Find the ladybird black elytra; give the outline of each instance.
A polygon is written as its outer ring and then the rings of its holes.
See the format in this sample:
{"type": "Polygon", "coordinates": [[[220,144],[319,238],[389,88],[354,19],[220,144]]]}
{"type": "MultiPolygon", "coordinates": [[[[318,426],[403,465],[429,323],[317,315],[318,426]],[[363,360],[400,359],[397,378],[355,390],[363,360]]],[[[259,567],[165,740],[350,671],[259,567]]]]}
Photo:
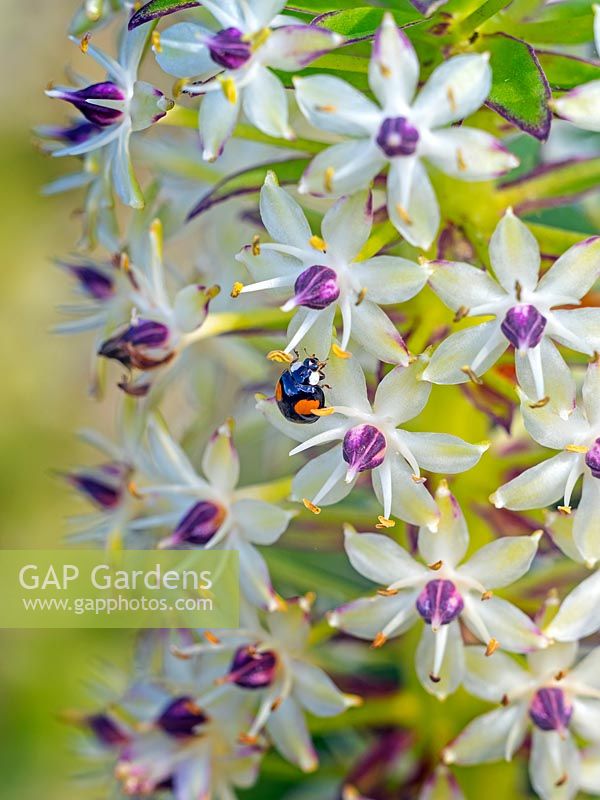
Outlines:
{"type": "Polygon", "coordinates": [[[324,377],[323,370],[324,363],[313,357],[308,357],[302,361],[296,360],[280,377],[275,388],[275,397],[278,407],[285,418],[295,423],[308,424],[316,422],[320,417],[312,411],[325,408],[325,398],[323,390],[319,384],[324,377]]]}

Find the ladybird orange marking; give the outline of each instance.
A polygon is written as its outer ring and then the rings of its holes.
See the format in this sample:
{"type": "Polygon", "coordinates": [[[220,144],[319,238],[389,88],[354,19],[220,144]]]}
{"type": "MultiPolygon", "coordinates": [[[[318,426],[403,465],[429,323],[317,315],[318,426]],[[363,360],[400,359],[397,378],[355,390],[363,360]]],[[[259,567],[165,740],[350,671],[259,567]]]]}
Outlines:
{"type": "Polygon", "coordinates": [[[281,384],[280,382],[277,382],[275,390],[275,398],[278,402],[282,400],[282,396],[283,396],[281,384]]]}
{"type": "Polygon", "coordinates": [[[312,410],[318,408],[320,404],[318,400],[311,400],[303,399],[296,402],[294,406],[295,412],[300,415],[307,415],[311,414],[312,410]]]}

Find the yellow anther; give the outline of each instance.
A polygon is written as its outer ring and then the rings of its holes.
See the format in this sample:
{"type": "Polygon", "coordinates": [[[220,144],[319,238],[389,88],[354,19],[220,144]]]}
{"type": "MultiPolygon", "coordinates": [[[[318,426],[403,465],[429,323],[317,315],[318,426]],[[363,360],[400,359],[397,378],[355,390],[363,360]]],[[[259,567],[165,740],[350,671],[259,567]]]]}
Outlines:
{"type": "Polygon", "coordinates": [[[515,293],[517,301],[521,302],[522,296],[522,287],[521,283],[517,280],[515,283],[515,293]]]}
{"type": "Polygon", "coordinates": [[[235,299],[236,298],[240,295],[244,287],[244,284],[238,281],[236,281],[233,285],[230,294],[231,297],[235,299]]]}
{"type": "Polygon", "coordinates": [[[492,598],[493,596],[493,592],[489,590],[486,591],[481,594],[481,601],[486,601],[492,598]]]}
{"type": "Polygon", "coordinates": [[[309,244],[315,249],[324,253],[327,249],[327,245],[325,241],[320,237],[316,235],[312,235],[309,240],[309,244]]]}
{"type": "Polygon", "coordinates": [[[279,696],[275,699],[271,705],[271,711],[273,712],[277,710],[281,705],[283,701],[283,698],[279,696]]]}
{"type": "Polygon", "coordinates": [[[256,392],[254,396],[255,399],[258,403],[267,399],[267,395],[261,392],[256,392]]]}
{"type": "Polygon", "coordinates": [[[219,79],[223,93],[226,98],[231,104],[235,104],[237,101],[237,88],[235,82],[230,76],[226,78],[219,78],[219,79]]]}
{"type": "Polygon", "coordinates": [[[178,98],[183,92],[185,88],[188,84],[188,80],[184,78],[178,80],[173,84],[171,92],[175,98],[178,98]]]}
{"type": "Polygon", "coordinates": [[[447,87],[447,98],[452,112],[456,112],[457,108],[456,97],[452,87],[447,87]]]}
{"type": "Polygon", "coordinates": [[[584,445],[569,444],[565,447],[565,451],[576,453],[580,453],[584,454],[588,452],[588,447],[584,445]]]}
{"type": "Polygon", "coordinates": [[[459,171],[463,172],[467,170],[467,165],[461,150],[457,148],[456,158],[457,156],[457,164],[459,171]]]}
{"type": "Polygon", "coordinates": [[[440,560],[428,565],[428,568],[433,571],[438,571],[442,568],[443,564],[443,560],[440,560]]]}
{"type": "Polygon", "coordinates": [[[352,355],[349,351],[345,351],[334,342],[331,347],[333,353],[337,358],[347,359],[352,357],[352,355]]]}
{"type": "Polygon", "coordinates": [[[378,523],[375,528],[381,529],[383,528],[387,529],[390,528],[395,527],[395,521],[388,518],[382,515],[378,515],[378,523]]]}
{"type": "Polygon", "coordinates": [[[566,784],[568,780],[568,773],[565,772],[555,783],[555,787],[560,787],[566,784]]]}
{"type": "Polygon", "coordinates": [[[209,287],[205,290],[205,295],[210,301],[219,295],[221,291],[221,287],[215,284],[209,287]]]}
{"type": "Polygon", "coordinates": [[[250,38],[252,52],[258,49],[267,41],[271,34],[271,30],[268,28],[264,28],[253,34],[250,38]]]}
{"type": "Polygon", "coordinates": [[[500,701],[502,706],[507,706],[510,704],[510,700],[507,694],[505,692],[502,696],[501,701],[500,701]]]}
{"type": "Polygon", "coordinates": [[[360,696],[355,694],[351,694],[345,693],[344,698],[348,707],[361,707],[364,703],[364,699],[360,696]]]}
{"type": "Polygon", "coordinates": [[[81,38],[80,43],[80,49],[83,54],[87,54],[89,47],[89,43],[92,35],[88,32],[81,38]]]}
{"type": "Polygon", "coordinates": [[[293,357],[289,354],[281,350],[272,350],[266,355],[267,359],[274,362],[281,363],[291,364],[293,361],[293,357]]]}
{"type": "Polygon", "coordinates": [[[162,51],[160,32],[157,30],[152,31],[151,39],[152,47],[155,53],[161,53],[162,51]]]}
{"type": "Polygon", "coordinates": [[[252,239],[251,250],[253,257],[259,256],[261,252],[260,243],[260,237],[257,233],[252,239]]]}
{"type": "Polygon", "coordinates": [[[288,610],[288,604],[279,594],[275,594],[273,598],[276,605],[278,611],[285,612],[288,610]]]}
{"type": "Polygon", "coordinates": [[[371,647],[374,648],[379,648],[383,646],[387,641],[387,637],[382,632],[378,632],[372,642],[371,647]]]}
{"type": "Polygon", "coordinates": [[[257,745],[258,741],[257,736],[252,735],[245,733],[241,733],[238,738],[239,743],[245,745],[249,746],[253,746],[257,745]]]}
{"type": "Polygon", "coordinates": [[[404,223],[408,225],[412,225],[413,221],[409,214],[407,210],[404,206],[400,204],[396,204],[396,210],[399,216],[404,223]]]}
{"type": "Polygon", "coordinates": [[[355,787],[350,785],[345,785],[342,790],[342,800],[360,800],[360,793],[355,787]]]}
{"type": "Polygon", "coordinates": [[[358,306],[363,302],[367,293],[367,289],[363,287],[360,291],[357,298],[355,305],[358,306]]]}
{"type": "Polygon", "coordinates": [[[388,78],[391,76],[392,72],[390,68],[386,65],[380,62],[379,64],[379,68],[381,73],[384,78],[388,78]]]}
{"type": "Polygon", "coordinates": [[[314,514],[317,515],[321,513],[321,508],[317,506],[309,500],[307,498],[303,498],[303,503],[306,508],[314,514]]]}
{"type": "Polygon", "coordinates": [[[128,491],[131,496],[139,500],[143,499],[143,497],[138,491],[136,485],[134,481],[130,481],[127,486],[128,491]]]}
{"type": "Polygon", "coordinates": [[[336,412],[334,407],[327,407],[320,409],[314,409],[310,412],[314,415],[320,417],[324,416],[328,416],[336,412]]]}
{"type": "Polygon", "coordinates": [[[469,313],[469,308],[465,306],[460,306],[457,310],[454,316],[453,321],[458,322],[465,318],[469,313]]]}
{"type": "Polygon", "coordinates": [[[538,401],[529,404],[530,409],[536,409],[541,408],[545,406],[549,403],[550,399],[549,396],[545,396],[545,397],[538,401]]]}
{"type": "Polygon", "coordinates": [[[119,267],[126,273],[130,271],[131,262],[127,253],[122,251],[119,258],[119,267]]]}
{"type": "Polygon", "coordinates": [[[329,104],[327,105],[318,105],[315,107],[318,112],[329,113],[334,113],[337,109],[335,105],[329,104]]]}
{"type": "Polygon", "coordinates": [[[560,513],[566,516],[567,516],[571,515],[572,511],[572,510],[571,506],[567,505],[562,505],[564,506],[558,506],[557,509],[560,513]]]}
{"type": "Polygon", "coordinates": [[[470,380],[475,384],[480,385],[483,383],[482,381],[471,368],[470,366],[466,365],[460,368],[463,373],[467,375],[470,380]]]}
{"type": "Polygon", "coordinates": [[[560,671],[556,673],[554,677],[556,681],[560,681],[564,679],[567,675],[567,671],[565,670],[560,670],[560,671]]]}
{"type": "Polygon", "coordinates": [[[491,638],[488,643],[485,652],[485,657],[490,657],[499,647],[499,642],[495,638],[491,638]]]}
{"type": "Polygon", "coordinates": [[[397,589],[379,589],[378,591],[377,589],[377,594],[384,597],[388,597],[397,595],[400,591],[397,589]]]}
{"type": "Polygon", "coordinates": [[[313,591],[309,591],[301,598],[300,603],[303,610],[308,611],[311,609],[315,602],[317,597],[316,593],[313,591]]]}
{"type": "Polygon", "coordinates": [[[423,476],[418,475],[414,474],[411,474],[411,478],[413,482],[417,484],[421,484],[425,483],[427,479],[423,476]]]}
{"type": "Polygon", "coordinates": [[[324,179],[324,185],[326,192],[331,193],[333,192],[333,182],[335,171],[333,167],[330,166],[325,169],[324,174],[323,181],[324,179]]]}
{"type": "Polygon", "coordinates": [[[171,646],[169,649],[170,654],[174,657],[180,660],[187,661],[192,659],[193,655],[180,649],[175,646],[171,646]]]}

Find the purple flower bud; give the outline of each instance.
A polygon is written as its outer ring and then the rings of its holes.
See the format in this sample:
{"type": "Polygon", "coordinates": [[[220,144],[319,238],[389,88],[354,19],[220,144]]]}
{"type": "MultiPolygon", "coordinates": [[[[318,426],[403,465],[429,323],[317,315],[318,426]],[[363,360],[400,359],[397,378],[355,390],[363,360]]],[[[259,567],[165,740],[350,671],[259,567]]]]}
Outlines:
{"type": "Polygon", "coordinates": [[[108,463],[92,471],[69,474],[67,478],[71,485],[83,494],[102,510],[108,511],[116,507],[121,500],[130,468],[124,464],[114,463],[108,463]]]}
{"type": "Polygon", "coordinates": [[[54,90],[52,95],[73,104],[86,118],[90,122],[95,125],[101,127],[109,126],[119,121],[123,116],[123,111],[117,108],[90,103],[91,100],[100,102],[104,100],[117,101],[125,101],[125,95],[121,88],[111,82],[107,81],[91,85],[83,89],[66,91],[54,90]]]}
{"type": "Polygon", "coordinates": [[[219,65],[232,70],[242,67],[249,59],[251,55],[251,46],[249,41],[245,41],[243,37],[244,35],[239,29],[232,27],[220,31],[210,38],[207,43],[211,58],[219,65]]]}
{"type": "Polygon", "coordinates": [[[114,293],[114,283],[111,277],[99,269],[90,265],[74,265],[68,264],[67,268],[79,282],[83,290],[91,297],[97,300],[103,301],[109,299],[114,293]]]}
{"type": "Polygon", "coordinates": [[[277,657],[273,651],[261,651],[255,646],[242,646],[236,650],[226,681],[247,689],[258,689],[271,685],[274,679],[277,662],[277,657]]]}
{"type": "Polygon", "coordinates": [[[375,139],[378,145],[388,157],[405,156],[412,155],[416,150],[419,139],[419,131],[405,118],[403,117],[385,118],[375,139]]]}
{"type": "Polygon", "coordinates": [[[109,746],[113,746],[126,744],[129,740],[129,736],[117,725],[115,721],[105,714],[99,713],[100,714],[90,715],[86,720],[88,726],[100,743],[109,746]]]}
{"type": "Polygon", "coordinates": [[[78,144],[88,140],[93,135],[97,133],[102,129],[99,126],[88,121],[81,121],[69,126],[45,126],[37,129],[37,132],[43,137],[71,144],[78,144]]]}
{"type": "Polygon", "coordinates": [[[117,360],[126,367],[147,370],[160,366],[173,358],[174,352],[168,352],[164,355],[154,355],[147,353],[165,346],[169,338],[170,332],[166,325],[151,320],[139,319],[119,334],[106,340],[101,346],[98,352],[100,356],[117,360]]]}
{"type": "Polygon", "coordinates": [[[311,309],[322,310],[338,299],[340,292],[337,282],[337,276],[335,271],[327,267],[319,265],[313,265],[301,273],[296,280],[294,287],[295,295],[292,302],[293,306],[304,306],[311,309]]]}
{"type": "Polygon", "coordinates": [[[557,687],[550,687],[538,690],[532,700],[529,709],[529,715],[535,725],[542,730],[564,732],[568,726],[573,712],[573,707],[566,700],[563,690],[557,687]]]}
{"type": "Polygon", "coordinates": [[[451,580],[440,579],[428,582],[419,595],[416,602],[417,611],[423,619],[435,629],[450,623],[459,616],[464,607],[464,601],[451,580]]]}
{"type": "Polygon", "coordinates": [[[351,429],[345,434],[343,442],[343,458],[349,465],[347,480],[352,480],[357,473],[378,467],[383,461],[386,453],[386,440],[384,436],[378,429],[371,425],[363,424],[351,429]]]}
{"type": "Polygon", "coordinates": [[[170,702],[162,712],[157,721],[158,726],[166,733],[175,738],[186,738],[196,735],[196,729],[208,721],[208,717],[192,698],[186,696],[182,696],[170,702]]]}
{"type": "Polygon", "coordinates": [[[547,320],[533,305],[521,305],[509,309],[501,325],[502,332],[512,345],[519,350],[523,350],[536,347],[541,341],[547,320]]]}
{"type": "Polygon", "coordinates": [[[591,471],[593,477],[600,478],[600,438],[596,439],[594,444],[588,451],[585,456],[585,462],[591,471]]]}
{"type": "Polygon", "coordinates": [[[220,528],[226,515],[225,509],[215,503],[208,501],[199,501],[185,515],[178,524],[171,538],[172,542],[184,542],[196,545],[204,545],[210,541],[220,528]]]}

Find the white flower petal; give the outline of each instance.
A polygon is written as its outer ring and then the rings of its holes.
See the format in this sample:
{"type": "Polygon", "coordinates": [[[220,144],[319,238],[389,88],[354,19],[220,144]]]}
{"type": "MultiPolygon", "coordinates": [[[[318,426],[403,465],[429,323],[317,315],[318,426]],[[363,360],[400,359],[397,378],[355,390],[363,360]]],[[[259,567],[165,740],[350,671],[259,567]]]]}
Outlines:
{"type": "Polygon", "coordinates": [[[558,672],[563,671],[565,672],[571,668],[577,657],[578,646],[576,642],[562,643],[554,642],[544,649],[533,651],[527,654],[527,662],[530,670],[538,684],[554,678],[558,672]]]}
{"type": "Polygon", "coordinates": [[[293,694],[303,707],[316,716],[321,717],[335,716],[348,708],[349,704],[348,697],[337,688],[334,683],[324,671],[318,667],[305,661],[293,660],[292,665],[294,680],[293,694]]]}
{"type": "Polygon", "coordinates": [[[257,408],[265,417],[270,424],[285,435],[294,440],[300,442],[304,442],[317,435],[333,428],[339,426],[339,419],[333,419],[330,417],[320,417],[315,424],[301,424],[293,423],[284,418],[279,409],[274,398],[270,398],[258,401],[257,408]]]}
{"type": "Polygon", "coordinates": [[[504,300],[506,294],[488,272],[463,262],[433,261],[426,264],[429,272],[429,283],[433,290],[448,307],[454,311],[463,308],[469,309],[476,306],[492,304],[504,300]]]}
{"type": "Polygon", "coordinates": [[[337,262],[351,262],[362,248],[370,234],[373,218],[373,207],[371,191],[365,190],[339,200],[328,210],[323,219],[322,226],[322,234],[328,250],[337,262]]]}
{"type": "Polygon", "coordinates": [[[507,740],[512,730],[517,727],[519,731],[514,749],[516,750],[525,738],[526,729],[523,721],[527,713],[526,707],[517,704],[489,712],[474,719],[463,731],[444,751],[443,756],[446,763],[452,764],[469,765],[500,760],[505,758],[507,740]]]}
{"type": "Polygon", "coordinates": [[[410,628],[419,619],[415,604],[418,591],[405,591],[393,596],[376,595],[366,598],[362,598],[344,605],[335,610],[328,615],[330,626],[366,640],[373,640],[378,633],[395,621],[387,634],[388,638],[399,635],[410,628]]]}
{"type": "Polygon", "coordinates": [[[360,574],[381,585],[386,587],[397,581],[418,580],[427,576],[427,570],[413,559],[404,548],[385,535],[374,533],[357,533],[351,526],[346,526],[344,543],[346,552],[352,565],[360,574]]]}
{"type": "MultiPolygon", "coordinates": [[[[598,606],[600,602],[600,571],[597,571],[574,588],[563,601],[556,615],[544,631],[549,638],[561,641],[575,641],[591,634],[600,628],[600,616],[598,612],[598,606]]],[[[581,664],[578,669],[583,669],[581,664]]]]}
{"type": "Polygon", "coordinates": [[[425,250],[429,248],[439,228],[440,214],[438,202],[428,174],[418,158],[414,157],[395,158],[390,165],[387,184],[387,205],[389,218],[408,243],[425,250]]]}
{"type": "Polygon", "coordinates": [[[597,425],[600,421],[600,360],[596,360],[588,365],[582,389],[583,404],[588,421],[592,425],[597,425]]]}
{"type": "MultiPolygon", "coordinates": [[[[569,677],[570,680],[581,687],[588,687],[594,690],[600,690],[600,647],[594,647],[577,665],[570,670],[569,677]]],[[[576,643],[571,645],[576,651],[577,645],[576,643]]],[[[571,665],[567,663],[567,668],[571,665]]]]}
{"type": "Polygon", "coordinates": [[[568,336],[552,327],[549,334],[560,343],[571,349],[591,355],[600,348],[600,308],[577,308],[553,311],[551,319],[564,330],[568,332],[568,336]]]}
{"type": "Polygon", "coordinates": [[[208,307],[211,297],[203,287],[194,284],[183,288],[176,295],[174,301],[173,309],[177,325],[181,331],[186,332],[194,331],[202,325],[208,313],[208,307]]]}
{"type": "Polygon", "coordinates": [[[554,411],[550,404],[538,408],[533,407],[527,402],[523,402],[521,410],[526,428],[531,437],[545,447],[559,450],[565,448],[567,445],[577,443],[588,430],[588,425],[581,412],[578,408],[573,411],[570,416],[566,419],[554,411]]]}
{"type": "Polygon", "coordinates": [[[211,484],[216,487],[224,493],[229,493],[237,484],[239,477],[239,459],[231,437],[231,430],[228,424],[224,424],[216,430],[209,440],[204,451],[202,461],[202,471],[211,484]]]}
{"type": "Polygon", "coordinates": [[[331,358],[327,366],[327,379],[332,387],[328,395],[329,405],[349,406],[361,413],[367,414],[371,413],[371,405],[368,398],[365,375],[358,359],[354,358],[340,358],[336,356],[331,358]]]}
{"type": "MultiPolygon", "coordinates": [[[[487,600],[482,600],[478,597],[470,594],[464,598],[465,604],[465,612],[472,612],[480,618],[492,637],[498,641],[500,648],[511,652],[524,653],[546,646],[547,642],[543,635],[535,624],[525,613],[509,602],[501,598],[494,596],[487,600]]],[[[465,613],[463,618],[474,634],[469,614],[465,613]]]]}
{"type": "MultiPolygon", "coordinates": [[[[195,800],[200,797],[205,797],[210,795],[213,776],[211,751],[208,744],[195,750],[193,757],[182,759],[178,761],[172,775],[173,785],[173,794],[176,800],[195,800]]],[[[161,759],[157,757],[156,761],[160,763],[161,759]]],[[[169,758],[165,753],[164,759],[169,758]]]]}
{"type": "MultiPolygon", "coordinates": [[[[555,445],[545,442],[559,441],[563,431],[566,436],[570,421],[564,418],[574,412],[576,401],[576,390],[574,378],[568,366],[552,341],[545,337],[539,344],[545,391],[550,398],[550,402],[541,408],[530,408],[530,403],[522,402],[522,408],[529,432],[536,441],[549,447],[561,448],[567,443],[555,445]],[[554,431],[554,425],[544,433],[540,432],[542,438],[538,439],[533,427],[538,419],[543,424],[550,424],[550,419],[555,420],[558,428],[554,431]],[[561,429],[561,419],[564,424],[561,429]],[[544,412],[538,415],[538,411],[544,412]]],[[[529,399],[539,399],[536,378],[527,352],[523,356],[515,350],[515,360],[518,382],[529,399]]],[[[575,435],[576,426],[574,419],[571,436],[575,435]]],[[[581,419],[581,415],[575,412],[577,419],[581,419]]]]}
{"type": "Polygon", "coordinates": [[[289,279],[289,287],[293,287],[295,280],[303,269],[303,262],[287,254],[272,249],[260,248],[260,253],[254,255],[252,245],[246,245],[236,256],[236,260],[244,264],[248,269],[254,280],[258,281],[269,280],[275,278],[285,277],[289,279]]]}
{"type": "Polygon", "coordinates": [[[128,125],[122,125],[118,138],[111,145],[111,155],[110,159],[112,179],[115,191],[122,201],[133,208],[143,208],[144,204],[143,194],[134,172],[129,149],[131,132],[128,125]]]}
{"type": "Polygon", "coordinates": [[[275,69],[290,72],[303,69],[316,58],[337,46],[343,41],[342,37],[326,29],[311,25],[293,24],[279,27],[272,30],[270,35],[266,42],[259,51],[259,56],[262,63],[275,69]]]}
{"type": "Polygon", "coordinates": [[[569,452],[563,452],[525,471],[518,476],[499,488],[490,498],[497,508],[509,508],[515,510],[520,510],[536,508],[543,508],[552,504],[564,497],[565,488],[574,463],[578,458],[578,454],[569,452]]]}
{"type": "Polygon", "coordinates": [[[464,681],[465,688],[470,693],[489,702],[499,703],[505,695],[510,698],[512,693],[517,693],[532,682],[531,675],[519,665],[515,659],[500,651],[495,653],[491,657],[485,656],[486,648],[479,646],[470,646],[465,648],[465,659],[466,671],[464,681]]]}
{"type": "Polygon", "coordinates": [[[200,485],[204,483],[196,473],[192,465],[184,451],[172,438],[168,433],[153,417],[148,423],[147,437],[151,456],[161,476],[168,481],[175,484],[200,485]]]}
{"type": "Polygon", "coordinates": [[[423,156],[430,160],[442,172],[465,181],[477,181],[490,180],[502,175],[518,166],[519,160],[511,153],[492,135],[477,129],[463,126],[459,127],[430,132],[423,149],[423,156]]]}
{"type": "Polygon", "coordinates": [[[381,171],[385,164],[385,159],[381,151],[368,139],[359,139],[334,145],[315,156],[303,174],[299,187],[299,192],[322,196],[335,196],[346,195],[369,186],[373,178],[381,171]]]}
{"type": "Polygon", "coordinates": [[[402,431],[399,435],[402,441],[412,452],[417,462],[423,469],[444,474],[455,474],[469,469],[479,461],[484,452],[488,449],[488,445],[472,445],[457,437],[449,434],[402,431]]]}
{"type": "Polygon", "coordinates": [[[265,501],[254,499],[242,499],[235,502],[232,508],[232,513],[243,533],[250,542],[262,545],[270,545],[277,541],[287,527],[294,514],[265,501]]]}
{"type": "MultiPolygon", "coordinates": [[[[386,455],[386,461],[389,465],[391,471],[392,493],[392,513],[404,521],[419,525],[425,525],[431,528],[437,527],[439,515],[434,499],[429,493],[423,483],[414,480],[410,469],[402,456],[394,453],[386,455]]],[[[384,502],[381,481],[381,467],[377,467],[372,474],[374,491],[380,503],[384,502]]]]}
{"type": "Polygon", "coordinates": [[[209,31],[196,24],[189,22],[184,22],[173,25],[160,33],[160,48],[155,50],[155,57],[162,70],[179,78],[188,78],[214,71],[216,66],[210,57],[210,53],[205,44],[206,37],[211,35],[209,31]]]}
{"type": "Polygon", "coordinates": [[[457,689],[463,681],[465,668],[464,659],[464,648],[459,626],[456,620],[434,633],[429,625],[425,625],[416,651],[415,660],[416,671],[422,686],[428,692],[443,700],[457,689]],[[441,646],[440,637],[447,637],[440,666],[437,669],[436,648],[441,646]],[[437,679],[432,681],[431,675],[437,679]]]}
{"type": "Polygon", "coordinates": [[[391,115],[393,111],[403,110],[409,106],[414,95],[419,75],[419,62],[413,47],[404,33],[399,29],[391,13],[385,13],[381,26],[375,31],[369,68],[369,85],[380,103],[391,115]]]}
{"type": "Polygon", "coordinates": [[[313,458],[297,473],[292,482],[292,499],[301,501],[305,498],[312,502],[337,469],[339,473],[340,466],[344,468],[336,482],[318,502],[320,506],[332,505],[338,502],[348,495],[352,489],[356,479],[347,484],[344,479],[346,465],[342,457],[342,446],[338,445],[323,454],[313,458]]]}
{"type": "MultiPolygon", "coordinates": [[[[309,243],[312,233],[302,208],[292,196],[280,186],[274,173],[269,170],[260,193],[260,211],[262,220],[269,234],[274,242],[286,244],[305,250],[309,248],[309,243]]],[[[261,256],[273,252],[266,250],[261,250],[261,256]]]]}
{"type": "Polygon", "coordinates": [[[600,80],[595,80],[578,86],[553,102],[553,109],[557,115],[583,129],[593,131],[600,131],[600,80]]]}
{"type": "Polygon", "coordinates": [[[596,564],[600,559],[600,479],[585,475],[581,499],[578,505],[573,526],[573,538],[577,547],[587,564],[596,564]]]}
{"type": "Polygon", "coordinates": [[[285,90],[281,82],[269,69],[262,67],[254,68],[251,81],[245,85],[242,100],[244,113],[251,123],[262,132],[275,137],[290,138],[294,135],[288,123],[288,104],[285,90]]]}
{"type": "Polygon", "coordinates": [[[478,582],[487,589],[492,589],[507,586],[519,579],[528,571],[537,551],[540,534],[528,536],[514,536],[501,538],[482,547],[464,564],[459,568],[458,572],[468,576],[478,582]]]}
{"type": "Polygon", "coordinates": [[[246,541],[242,536],[232,535],[227,542],[227,546],[238,550],[239,554],[240,586],[243,594],[250,604],[265,609],[273,611],[277,606],[270,578],[268,567],[263,557],[253,545],[246,541]]]}
{"type": "Polygon", "coordinates": [[[600,700],[589,698],[575,697],[573,700],[573,715],[570,724],[575,732],[580,736],[588,741],[600,741],[600,700]]]}
{"type": "Polygon", "coordinates": [[[589,291],[600,275],[600,237],[596,236],[584,240],[574,245],[555,261],[553,265],[541,278],[535,294],[548,298],[556,298],[567,297],[575,299],[579,299],[589,291]]]}
{"type": "Polygon", "coordinates": [[[539,246],[536,240],[524,223],[519,220],[509,208],[498,224],[490,240],[489,249],[490,260],[496,276],[503,287],[509,292],[513,292],[517,283],[524,289],[532,290],[536,287],[541,262],[539,246]]]}
{"type": "Polygon", "coordinates": [[[453,567],[461,561],[467,549],[469,541],[469,535],[466,521],[458,503],[449,490],[446,483],[442,482],[436,491],[435,498],[440,514],[439,525],[436,532],[432,532],[426,527],[420,528],[418,536],[418,549],[425,563],[432,564],[441,561],[446,565],[453,567]]]}
{"type": "Polygon", "coordinates": [[[576,745],[571,736],[562,739],[556,731],[543,731],[534,727],[532,738],[532,746],[529,764],[529,774],[532,785],[537,794],[544,800],[572,800],[577,795],[579,788],[580,760],[579,752],[576,745]]]}
{"type": "Polygon", "coordinates": [[[580,773],[580,790],[593,795],[600,793],[600,750],[596,747],[585,751],[581,754],[580,773]]]}
{"type": "MultiPolygon", "coordinates": [[[[302,347],[308,354],[314,354],[322,360],[328,359],[333,333],[333,322],[337,304],[332,304],[320,311],[300,307],[291,320],[287,330],[287,341],[292,342],[311,314],[313,321],[308,330],[296,342],[294,348],[302,347]]],[[[290,348],[288,343],[288,353],[290,348]]]]}
{"type": "Polygon", "coordinates": [[[374,411],[378,416],[390,418],[394,425],[398,425],[417,416],[425,408],[431,393],[431,384],[421,379],[423,372],[427,365],[427,358],[419,357],[406,366],[398,366],[393,369],[382,379],[377,388],[374,401],[374,411]]]}
{"type": "Polygon", "coordinates": [[[370,136],[378,127],[381,117],[381,112],[377,106],[351,85],[337,77],[326,75],[318,75],[294,79],[295,96],[300,109],[309,122],[317,128],[334,133],[356,137],[370,136]]]}
{"type": "Polygon", "coordinates": [[[245,20],[240,8],[240,4],[235,0],[208,0],[204,6],[224,28],[231,27],[235,27],[243,30],[245,27],[245,20]]]}
{"type": "Polygon", "coordinates": [[[421,265],[403,258],[385,255],[355,263],[352,267],[352,276],[362,288],[366,289],[366,297],[373,302],[384,305],[403,302],[415,296],[423,287],[427,281],[427,272],[421,265]]]}
{"type": "Polygon", "coordinates": [[[276,18],[283,9],[285,5],[285,0],[253,0],[252,5],[242,0],[236,0],[236,4],[240,7],[242,13],[246,19],[248,27],[253,26],[253,32],[257,32],[266,27],[271,27],[276,18]]]}
{"type": "Polygon", "coordinates": [[[317,768],[318,761],[311,739],[302,710],[296,700],[290,696],[270,715],[266,726],[271,740],[276,748],[285,759],[296,765],[305,772],[311,772],[317,768]]]}
{"type": "Polygon", "coordinates": [[[444,62],[436,68],[419,94],[413,106],[414,115],[418,121],[433,128],[463,119],[478,109],[486,99],[490,91],[492,75],[488,55],[465,54],[456,56],[444,62]]]}
{"type": "Polygon", "coordinates": [[[386,363],[407,365],[409,360],[407,347],[400,333],[385,312],[377,305],[366,298],[359,304],[352,307],[351,312],[352,326],[351,339],[359,343],[365,350],[386,363]]]}
{"type": "Polygon", "coordinates": [[[467,382],[469,378],[462,368],[471,366],[477,358],[476,375],[482,375],[493,365],[509,345],[500,330],[500,324],[495,320],[487,322],[458,331],[447,338],[437,347],[423,376],[425,380],[442,384],[455,384],[467,382]],[[480,354],[485,351],[487,355],[481,360],[480,354]]]}
{"type": "Polygon", "coordinates": [[[240,105],[240,92],[238,91],[234,103],[227,99],[222,91],[213,91],[205,94],[201,102],[199,116],[199,128],[200,138],[203,150],[203,158],[207,161],[214,161],[222,154],[225,144],[230,137],[239,115],[240,105]]]}

